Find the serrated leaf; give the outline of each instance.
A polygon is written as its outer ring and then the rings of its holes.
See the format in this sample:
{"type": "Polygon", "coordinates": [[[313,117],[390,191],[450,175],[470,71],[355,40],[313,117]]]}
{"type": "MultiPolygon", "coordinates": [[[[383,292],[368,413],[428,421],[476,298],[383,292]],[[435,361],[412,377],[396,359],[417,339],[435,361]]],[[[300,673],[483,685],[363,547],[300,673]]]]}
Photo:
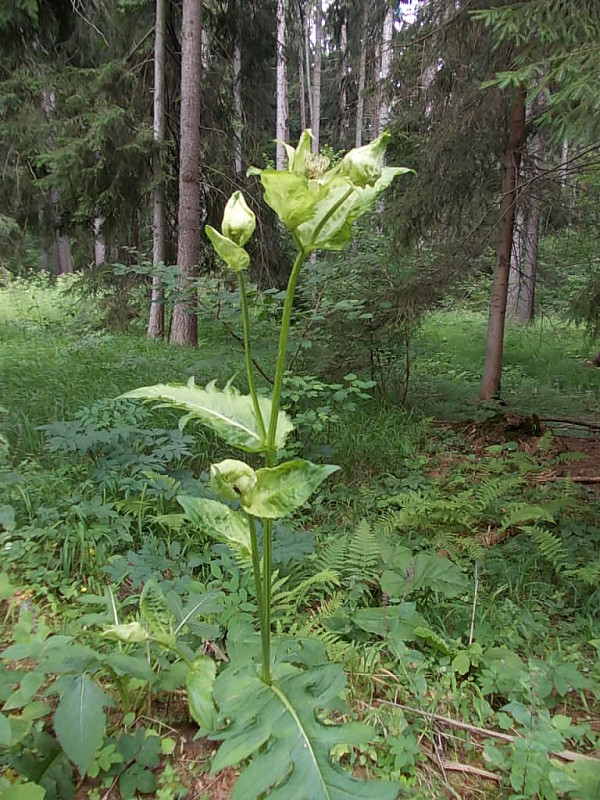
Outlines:
{"type": "Polygon", "coordinates": [[[206,655],[194,660],[193,667],[186,676],[186,685],[190,715],[204,731],[213,731],[215,727],[215,709],[212,695],[216,674],[216,667],[214,661],[206,655]]]}
{"type": "Polygon", "coordinates": [[[102,743],[106,719],[103,707],[113,705],[112,701],[86,674],[73,679],[63,691],[54,716],[54,729],[59,742],[67,756],[77,767],[83,777],[93,762],[96,751],[102,743]]]}
{"type": "Polygon", "coordinates": [[[336,745],[365,743],[374,735],[367,726],[356,723],[342,725],[324,724],[320,719],[321,711],[339,707],[339,696],[345,686],[345,678],[339,665],[328,664],[304,671],[287,664],[274,664],[273,683],[267,686],[259,677],[255,665],[251,663],[239,667],[231,666],[219,675],[215,685],[214,694],[222,719],[230,722],[222,733],[211,737],[223,742],[213,762],[212,771],[237,764],[254,753],[253,761],[240,773],[231,795],[231,800],[251,800],[264,795],[274,800],[394,800],[400,787],[390,783],[357,780],[330,761],[330,752],[336,745]]]}
{"type": "MultiPolygon", "coordinates": [[[[241,394],[233,387],[229,385],[223,390],[216,389],[215,382],[210,383],[203,389],[196,386],[192,377],[187,385],[161,384],[140,388],[127,393],[122,397],[161,401],[166,404],[184,409],[188,412],[187,418],[193,418],[210,428],[229,444],[245,451],[258,453],[266,451],[266,444],[255,416],[252,400],[250,396],[241,394]]],[[[287,414],[281,410],[278,417],[277,433],[275,439],[275,448],[280,449],[284,446],[287,436],[294,428],[287,414]]],[[[270,419],[272,404],[271,398],[259,397],[259,403],[263,420],[270,419]]]]}
{"type": "Polygon", "coordinates": [[[181,495],[176,498],[184,510],[188,519],[218,541],[222,541],[242,551],[246,556],[250,556],[251,550],[250,534],[248,524],[242,515],[220,502],[208,499],[181,495]]]}
{"type": "Polygon", "coordinates": [[[145,585],[140,597],[140,612],[147,624],[152,638],[163,646],[171,648],[175,646],[175,638],[173,630],[173,618],[170,612],[165,596],[154,580],[150,580],[145,585]]]}
{"type": "Polygon", "coordinates": [[[219,257],[232,269],[238,272],[248,267],[250,262],[250,257],[246,250],[236,244],[230,239],[224,236],[211,226],[206,224],[205,231],[219,257]]]}
{"type": "Polygon", "coordinates": [[[252,488],[242,496],[242,506],[247,513],[262,518],[280,518],[288,515],[305,503],[320,483],[340,468],[333,465],[317,465],[305,460],[295,460],[280,464],[276,467],[258,469],[255,474],[256,481],[252,488]]]}

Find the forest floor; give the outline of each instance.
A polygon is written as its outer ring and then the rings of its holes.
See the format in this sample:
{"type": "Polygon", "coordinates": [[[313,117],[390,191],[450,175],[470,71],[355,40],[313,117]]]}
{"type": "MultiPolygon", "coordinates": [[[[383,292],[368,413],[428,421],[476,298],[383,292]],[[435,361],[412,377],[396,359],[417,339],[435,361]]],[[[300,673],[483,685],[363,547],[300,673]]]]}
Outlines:
{"type": "MultiPolygon", "coordinates": [[[[353,714],[374,727],[370,744],[334,750],[334,761],[357,776],[399,781],[406,795],[421,799],[600,798],[600,371],[587,363],[595,348],[576,329],[559,323],[507,331],[504,404],[476,404],[485,320],[475,313],[439,312],[426,320],[415,340],[407,409],[379,397],[361,399],[326,389],[288,401],[300,424],[295,453],[340,464],[342,470],[300,515],[276,534],[274,557],[280,580],[274,610],[276,629],[317,639],[347,675],[346,701],[353,714]]],[[[206,320],[201,326],[202,349],[187,351],[144,340],[142,330],[116,335],[95,327],[94,309],[57,295],[56,290],[28,285],[0,291],[0,459],[0,540],[3,552],[0,599],[4,604],[0,646],[34,646],[56,633],[93,650],[108,671],[110,650],[99,632],[105,623],[105,593],[110,586],[123,619],[134,620],[141,588],[151,579],[185,599],[190,579],[222,594],[226,604],[211,616],[213,654],[222,669],[232,617],[253,620],[254,604],[249,577],[228,554],[182,526],[175,497],[181,486],[198,488],[210,463],[227,455],[212,438],[177,429],[178,414],[114,401],[123,391],[161,381],[227,379],[243,368],[239,346],[206,320]]],[[[11,660],[0,682],[0,777],[42,782],[48,797],[128,798],[138,791],[163,799],[222,800],[230,797],[237,771],[209,772],[216,743],[195,737],[176,660],[156,656],[163,677],[148,692],[139,664],[129,678],[129,710],[122,705],[116,679],[100,669],[100,684],[115,705],[107,711],[106,736],[85,782],[79,782],[54,734],[55,695],[46,696],[50,673],[30,655],[27,661],[11,660]],[[8,741],[1,720],[8,718],[13,737],[8,741]]],[[[70,675],[74,662],[65,660],[57,674],[70,675]]]]}

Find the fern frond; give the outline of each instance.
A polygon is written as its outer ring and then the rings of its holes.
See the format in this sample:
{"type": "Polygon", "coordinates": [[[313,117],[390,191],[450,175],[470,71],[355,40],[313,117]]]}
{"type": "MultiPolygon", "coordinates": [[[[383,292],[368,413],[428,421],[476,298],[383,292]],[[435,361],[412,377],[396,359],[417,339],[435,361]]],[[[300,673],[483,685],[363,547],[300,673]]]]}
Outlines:
{"type": "Polygon", "coordinates": [[[557,573],[563,571],[569,562],[569,557],[561,539],[558,535],[553,533],[546,528],[536,525],[531,526],[523,526],[523,530],[533,541],[543,557],[553,566],[557,573]]]}

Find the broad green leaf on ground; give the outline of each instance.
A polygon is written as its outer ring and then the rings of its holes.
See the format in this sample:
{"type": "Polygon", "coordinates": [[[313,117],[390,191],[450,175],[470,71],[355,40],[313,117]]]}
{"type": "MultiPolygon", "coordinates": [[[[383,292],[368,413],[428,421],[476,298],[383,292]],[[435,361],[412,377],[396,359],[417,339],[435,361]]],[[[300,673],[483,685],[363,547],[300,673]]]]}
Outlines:
{"type": "MultiPolygon", "coordinates": [[[[233,387],[228,385],[222,390],[216,388],[214,380],[204,388],[197,387],[191,377],[187,385],[163,384],[139,388],[127,393],[123,397],[159,401],[163,404],[181,408],[188,412],[179,425],[183,425],[191,419],[196,419],[210,428],[230,445],[248,452],[265,452],[266,445],[255,416],[252,400],[249,395],[242,395],[233,387]]],[[[291,420],[282,410],[279,414],[275,443],[276,449],[281,449],[293,427],[291,420]]],[[[272,402],[270,398],[260,397],[259,402],[263,420],[268,420],[271,414],[272,402]]]]}
{"type": "Polygon", "coordinates": [[[44,800],[46,794],[46,790],[35,783],[27,782],[28,783],[14,784],[3,790],[0,796],[3,800],[44,800]]]}
{"type": "Polygon", "coordinates": [[[251,552],[250,534],[248,524],[242,515],[220,502],[204,498],[181,495],[176,498],[184,510],[189,520],[215,539],[222,541],[242,551],[245,555],[250,556],[251,552]]]}
{"type": "Polygon", "coordinates": [[[305,503],[320,483],[340,468],[333,465],[317,465],[301,459],[283,463],[276,467],[258,469],[255,474],[256,480],[253,486],[241,499],[244,510],[251,515],[264,518],[280,518],[288,515],[305,503]]]}
{"type": "Polygon", "coordinates": [[[204,731],[213,731],[215,727],[215,709],[212,695],[216,674],[216,667],[214,662],[209,656],[203,656],[194,660],[193,667],[186,676],[186,685],[190,715],[204,731]]]}
{"type": "Polygon", "coordinates": [[[350,616],[351,621],[362,630],[396,641],[416,640],[415,627],[427,627],[426,621],[416,610],[416,603],[408,602],[396,605],[389,605],[385,607],[375,607],[359,609],[350,616]]]}
{"type": "Polygon", "coordinates": [[[342,725],[325,724],[319,720],[322,712],[339,707],[339,696],[345,685],[345,677],[339,665],[327,664],[303,672],[289,664],[274,664],[272,685],[267,685],[259,678],[255,663],[232,666],[220,673],[215,685],[214,696],[222,721],[229,721],[225,730],[211,738],[223,741],[211,767],[214,772],[238,764],[254,754],[250,764],[243,769],[232,791],[231,800],[253,800],[263,795],[273,800],[395,800],[400,787],[390,783],[358,780],[330,761],[331,750],[338,745],[355,745],[367,742],[373,737],[373,731],[359,722],[342,725]]]}
{"type": "Polygon", "coordinates": [[[104,707],[113,705],[112,700],[86,675],[82,675],[65,682],[54,717],[54,729],[61,746],[69,759],[76,765],[81,775],[85,775],[92,763],[97,749],[101,745],[106,721],[104,707]]]}
{"type": "Polygon", "coordinates": [[[11,726],[9,721],[7,717],[0,711],[0,746],[9,747],[12,742],[12,737],[11,726]]]}
{"type": "Polygon", "coordinates": [[[422,552],[399,563],[395,562],[394,569],[384,571],[381,578],[381,589],[391,597],[396,598],[403,598],[415,591],[427,589],[438,593],[448,598],[455,597],[463,593],[468,587],[468,582],[460,567],[449,560],[434,553],[422,552]]]}

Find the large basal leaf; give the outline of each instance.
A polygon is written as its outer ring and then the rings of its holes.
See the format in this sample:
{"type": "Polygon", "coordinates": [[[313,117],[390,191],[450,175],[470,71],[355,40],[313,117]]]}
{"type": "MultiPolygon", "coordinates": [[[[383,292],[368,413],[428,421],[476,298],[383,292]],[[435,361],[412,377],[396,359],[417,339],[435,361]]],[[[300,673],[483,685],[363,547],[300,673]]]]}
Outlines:
{"type": "Polygon", "coordinates": [[[181,495],[176,498],[183,508],[189,520],[203,530],[209,535],[238,549],[245,555],[249,557],[251,553],[251,547],[249,527],[243,516],[222,503],[210,499],[181,495]]]}
{"type": "Polygon", "coordinates": [[[0,746],[7,747],[11,746],[12,738],[11,726],[7,717],[0,711],[0,746]]]}
{"type": "Polygon", "coordinates": [[[215,681],[216,669],[214,661],[208,655],[194,659],[193,666],[186,676],[186,687],[190,714],[204,732],[214,730],[216,716],[212,693],[215,681]]]}
{"type": "Polygon", "coordinates": [[[416,554],[413,559],[410,555],[404,557],[400,556],[394,565],[394,569],[384,571],[381,578],[381,589],[391,597],[396,598],[403,598],[416,591],[423,590],[430,590],[449,598],[459,596],[468,588],[468,582],[461,568],[449,560],[434,553],[421,552],[416,554]]]}
{"type": "Polygon", "coordinates": [[[63,687],[59,703],[54,716],[54,729],[58,739],[66,755],[77,767],[83,777],[93,762],[96,751],[102,743],[106,719],[103,707],[113,705],[112,700],[85,674],[68,681],[63,687]]]}
{"type": "Polygon", "coordinates": [[[340,468],[333,465],[317,465],[301,459],[283,463],[276,467],[256,470],[256,481],[251,489],[241,497],[242,505],[245,511],[254,516],[264,518],[280,518],[288,515],[305,503],[320,483],[340,468]]]}
{"type": "Polygon", "coordinates": [[[47,791],[42,787],[34,783],[28,782],[26,783],[14,784],[3,791],[0,796],[3,800],[44,800],[47,791]]]}
{"type": "MultiPolygon", "coordinates": [[[[163,384],[139,388],[123,395],[126,398],[135,398],[160,401],[164,404],[184,409],[188,412],[184,419],[184,423],[190,419],[196,419],[210,428],[229,444],[248,452],[265,452],[266,444],[255,416],[252,400],[249,395],[242,395],[233,387],[228,385],[222,390],[217,389],[214,380],[204,388],[197,387],[191,377],[187,385],[163,384]]],[[[279,450],[284,446],[287,435],[294,429],[290,419],[284,411],[279,413],[275,445],[279,450]]],[[[259,404],[264,421],[269,421],[271,413],[272,403],[270,398],[259,397],[259,404]]]]}
{"type": "Polygon", "coordinates": [[[331,762],[330,753],[334,746],[362,744],[372,739],[373,731],[358,722],[343,725],[323,724],[320,720],[323,711],[339,707],[339,694],[344,690],[345,678],[339,665],[327,664],[304,671],[289,664],[274,664],[273,683],[269,686],[259,678],[255,663],[226,669],[216,680],[214,695],[222,719],[230,723],[223,732],[210,738],[223,741],[211,767],[214,772],[228,766],[236,765],[254,754],[250,764],[243,769],[233,789],[230,800],[252,800],[264,795],[274,800],[395,800],[399,787],[390,783],[358,780],[331,762]]]}

